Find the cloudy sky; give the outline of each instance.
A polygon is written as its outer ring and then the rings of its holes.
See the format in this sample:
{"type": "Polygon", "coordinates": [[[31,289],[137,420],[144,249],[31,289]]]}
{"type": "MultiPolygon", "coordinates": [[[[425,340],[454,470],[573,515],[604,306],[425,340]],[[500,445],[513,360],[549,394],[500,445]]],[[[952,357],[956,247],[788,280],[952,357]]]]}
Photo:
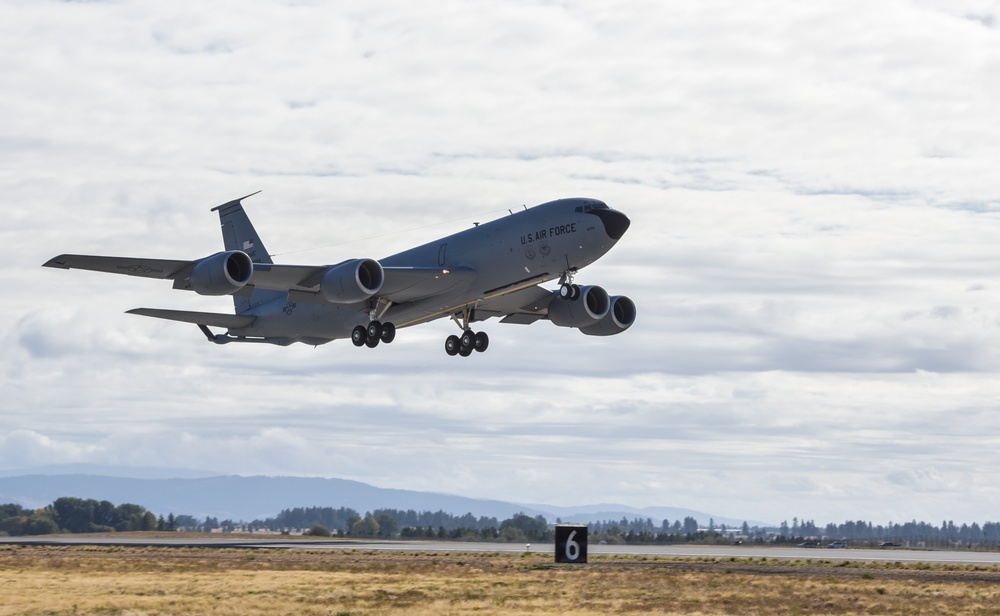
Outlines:
{"type": "Polygon", "coordinates": [[[75,2],[0,0],[0,238],[6,254],[0,282],[0,471],[75,463],[350,478],[378,485],[560,506],[601,502],[688,507],[722,516],[762,520],[997,521],[1000,516],[1000,9],[996,1],[684,2],[636,1],[236,2],[75,2]],[[204,257],[222,247],[214,206],[257,190],[245,205],[277,262],[312,264],[387,255],[519,208],[566,196],[596,197],[629,214],[633,226],[616,248],[577,279],[634,298],[640,313],[635,327],[619,337],[592,338],[542,322],[528,327],[486,322],[490,351],[466,360],[445,356],[442,340],[457,329],[445,320],[400,332],[394,345],[369,350],[341,341],[317,348],[208,344],[196,327],[122,314],[138,306],[226,311],[230,301],[174,291],[164,282],[39,267],[63,252],[178,258],[204,257]]]}

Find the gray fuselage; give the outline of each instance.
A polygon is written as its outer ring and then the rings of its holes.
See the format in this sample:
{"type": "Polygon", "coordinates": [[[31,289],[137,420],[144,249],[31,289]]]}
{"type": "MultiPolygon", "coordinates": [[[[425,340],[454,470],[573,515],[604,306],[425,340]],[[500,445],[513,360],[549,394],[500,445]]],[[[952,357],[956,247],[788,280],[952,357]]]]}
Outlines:
{"type": "MultiPolygon", "coordinates": [[[[391,305],[381,318],[401,328],[456,314],[484,302],[539,283],[552,280],[591,264],[610,250],[628,227],[628,218],[596,199],[570,198],[542,204],[378,260],[384,268],[442,268],[474,273],[446,292],[422,299],[391,305]]],[[[235,336],[289,337],[302,342],[316,344],[349,337],[354,326],[368,324],[371,310],[379,298],[346,305],[294,302],[278,299],[256,307],[245,313],[258,316],[252,326],[228,332],[235,336]]]]}

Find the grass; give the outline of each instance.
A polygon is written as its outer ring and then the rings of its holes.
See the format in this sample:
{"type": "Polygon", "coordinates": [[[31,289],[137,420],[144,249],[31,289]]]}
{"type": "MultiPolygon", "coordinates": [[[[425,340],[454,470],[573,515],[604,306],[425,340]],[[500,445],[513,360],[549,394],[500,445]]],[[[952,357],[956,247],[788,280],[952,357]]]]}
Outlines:
{"type": "Polygon", "coordinates": [[[555,565],[544,555],[397,553],[331,550],[242,550],[238,549],[0,546],[0,615],[98,614],[128,616],[293,614],[297,615],[444,614],[596,614],[619,613],[697,614],[1000,614],[1000,568],[874,564],[793,563],[747,559],[592,558],[589,565],[555,565]]]}

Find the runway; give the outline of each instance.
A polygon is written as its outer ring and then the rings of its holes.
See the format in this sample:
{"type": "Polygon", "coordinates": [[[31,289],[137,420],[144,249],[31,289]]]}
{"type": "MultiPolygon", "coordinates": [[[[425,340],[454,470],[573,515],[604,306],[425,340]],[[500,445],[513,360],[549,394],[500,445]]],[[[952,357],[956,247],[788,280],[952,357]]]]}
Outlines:
{"type": "MultiPolygon", "coordinates": [[[[517,553],[554,554],[554,544],[521,544],[480,542],[343,540],[331,540],[272,538],[207,536],[203,539],[199,537],[157,537],[68,535],[55,537],[0,537],[0,545],[111,546],[138,547],[184,547],[258,549],[379,551],[457,553],[517,553]]],[[[985,552],[937,550],[848,548],[844,549],[783,547],[743,545],[706,546],[702,545],[600,545],[591,543],[588,547],[589,556],[688,558],[752,558],[757,559],[919,563],[1000,566],[1000,552],[985,552]]]]}

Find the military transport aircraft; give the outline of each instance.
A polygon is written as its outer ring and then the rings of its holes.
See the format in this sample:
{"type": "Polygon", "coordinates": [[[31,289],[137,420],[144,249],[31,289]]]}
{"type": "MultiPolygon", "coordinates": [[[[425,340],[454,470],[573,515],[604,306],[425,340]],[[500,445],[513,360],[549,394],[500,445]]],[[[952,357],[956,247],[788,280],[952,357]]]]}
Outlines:
{"type": "Polygon", "coordinates": [[[173,288],[212,296],[233,295],[235,315],[150,308],[134,308],[128,313],[196,324],[212,343],[251,342],[287,345],[297,342],[318,346],[339,338],[350,338],[355,346],[372,348],[393,341],[397,329],[447,317],[456,322],[463,334],[447,336],[446,353],[465,357],[488,348],[489,336],[471,329],[471,324],[498,316],[502,323],[529,324],[544,318],[558,326],[577,328],[585,334],[603,336],[624,332],[635,322],[636,305],[626,296],[610,296],[601,286],[573,284],[577,271],[601,257],[621,238],[630,225],[629,217],[598,200],[586,198],[561,199],[535,206],[382,259],[358,258],[331,265],[275,265],[241,204],[249,195],[213,208],[220,215],[225,251],[197,260],[171,260],[83,255],[60,255],[43,264],[47,267],[88,270],[173,281],[173,288]],[[559,289],[549,290],[538,285],[559,278],[559,289]],[[214,333],[209,327],[226,329],[226,333],[214,333]]]}

